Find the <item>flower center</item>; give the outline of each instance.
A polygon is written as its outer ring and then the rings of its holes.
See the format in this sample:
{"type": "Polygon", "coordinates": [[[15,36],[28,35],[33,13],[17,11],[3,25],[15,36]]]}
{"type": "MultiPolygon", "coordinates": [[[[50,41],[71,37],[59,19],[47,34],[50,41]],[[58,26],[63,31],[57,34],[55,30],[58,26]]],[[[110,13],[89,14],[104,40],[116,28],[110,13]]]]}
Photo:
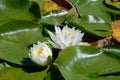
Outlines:
{"type": "Polygon", "coordinates": [[[76,34],[72,31],[68,30],[67,32],[66,30],[66,34],[69,36],[74,37],[75,35],[76,34]]]}
{"type": "Polygon", "coordinates": [[[41,47],[36,50],[36,55],[40,55],[42,53],[43,49],[43,47],[41,47]]]}

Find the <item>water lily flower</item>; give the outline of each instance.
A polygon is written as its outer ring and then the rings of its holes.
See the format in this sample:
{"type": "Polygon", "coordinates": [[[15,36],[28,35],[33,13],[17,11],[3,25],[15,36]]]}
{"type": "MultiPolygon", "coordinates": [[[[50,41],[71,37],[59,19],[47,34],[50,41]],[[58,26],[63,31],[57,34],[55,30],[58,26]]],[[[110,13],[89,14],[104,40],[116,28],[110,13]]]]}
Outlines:
{"type": "Polygon", "coordinates": [[[55,26],[55,34],[54,34],[50,31],[48,31],[49,34],[52,40],[51,42],[51,40],[49,41],[51,45],[55,48],[59,49],[63,49],[69,46],[80,45],[90,45],[86,42],[82,42],[82,38],[84,34],[83,32],[82,34],[80,30],[75,30],[75,27],[71,28],[69,28],[66,24],[66,27],[65,25],[61,31],[60,27],[55,26]]]}
{"type": "Polygon", "coordinates": [[[51,49],[46,45],[48,44],[42,43],[38,41],[38,43],[37,44],[33,44],[33,47],[31,47],[29,55],[32,61],[37,64],[41,66],[45,66],[49,64],[52,60],[52,53],[51,49]]]}

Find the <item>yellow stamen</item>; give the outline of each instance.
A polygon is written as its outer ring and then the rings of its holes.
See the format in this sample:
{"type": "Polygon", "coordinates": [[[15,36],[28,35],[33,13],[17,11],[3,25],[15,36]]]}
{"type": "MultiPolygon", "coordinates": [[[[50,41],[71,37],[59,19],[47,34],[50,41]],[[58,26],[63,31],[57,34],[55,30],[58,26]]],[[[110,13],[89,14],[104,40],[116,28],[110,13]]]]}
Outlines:
{"type": "Polygon", "coordinates": [[[72,37],[76,36],[74,35],[76,34],[72,31],[66,31],[66,34],[72,37]]]}
{"type": "Polygon", "coordinates": [[[43,47],[40,47],[40,48],[36,50],[36,55],[40,55],[42,53],[43,49],[43,47]]]}

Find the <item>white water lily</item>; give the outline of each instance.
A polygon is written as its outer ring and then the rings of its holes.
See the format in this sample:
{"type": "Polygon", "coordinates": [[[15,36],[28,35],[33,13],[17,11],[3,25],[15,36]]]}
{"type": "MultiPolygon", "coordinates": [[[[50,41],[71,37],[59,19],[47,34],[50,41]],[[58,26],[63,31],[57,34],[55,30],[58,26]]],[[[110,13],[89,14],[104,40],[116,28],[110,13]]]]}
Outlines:
{"type": "Polygon", "coordinates": [[[86,42],[82,42],[82,38],[84,34],[83,32],[82,34],[80,30],[75,30],[75,27],[71,28],[70,29],[67,25],[65,26],[64,26],[62,30],[58,27],[56,25],[55,27],[55,34],[54,34],[50,31],[48,31],[49,34],[52,40],[53,41],[49,41],[50,43],[54,48],[63,49],[69,46],[80,45],[90,45],[86,42]]]}
{"type": "Polygon", "coordinates": [[[51,62],[52,58],[52,53],[51,49],[46,45],[48,44],[42,43],[38,41],[38,43],[37,44],[33,44],[33,48],[32,46],[30,50],[31,52],[29,54],[30,57],[33,62],[39,65],[44,66],[45,66],[49,64],[49,63],[47,62],[51,62]],[[49,61],[49,60],[50,60],[51,61],[49,61]]]}

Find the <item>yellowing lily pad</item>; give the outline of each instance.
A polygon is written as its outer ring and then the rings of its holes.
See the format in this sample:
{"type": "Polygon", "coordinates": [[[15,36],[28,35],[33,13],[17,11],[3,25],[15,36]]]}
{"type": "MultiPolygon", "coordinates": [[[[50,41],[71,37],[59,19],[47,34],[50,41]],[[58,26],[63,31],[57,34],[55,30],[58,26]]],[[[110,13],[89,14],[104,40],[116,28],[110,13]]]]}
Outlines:
{"type": "Polygon", "coordinates": [[[45,4],[44,8],[45,12],[48,12],[52,10],[62,9],[64,8],[60,6],[56,4],[56,3],[51,0],[45,0],[45,4]]]}
{"type": "Polygon", "coordinates": [[[120,42],[120,20],[116,20],[118,21],[114,21],[113,24],[111,24],[113,32],[112,36],[119,42],[120,42]]]}

